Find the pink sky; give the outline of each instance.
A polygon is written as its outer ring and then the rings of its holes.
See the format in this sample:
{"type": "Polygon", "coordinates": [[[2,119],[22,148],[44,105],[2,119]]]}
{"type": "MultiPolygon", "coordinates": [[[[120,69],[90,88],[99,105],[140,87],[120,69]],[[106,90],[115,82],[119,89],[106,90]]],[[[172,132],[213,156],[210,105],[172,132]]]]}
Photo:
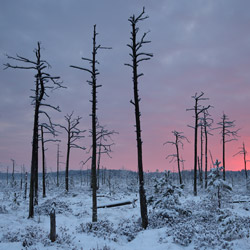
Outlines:
{"type": "MultiPolygon", "coordinates": [[[[51,112],[55,123],[64,122],[63,116],[74,110],[75,114],[83,117],[81,127],[88,130],[91,126],[90,109],[90,88],[86,82],[90,77],[86,74],[69,68],[70,64],[82,66],[88,66],[81,60],[82,56],[87,57],[91,55],[91,40],[93,24],[97,23],[98,39],[103,46],[112,46],[113,50],[102,52],[98,55],[100,74],[97,81],[104,86],[98,91],[98,114],[100,122],[111,130],[115,130],[120,133],[112,138],[116,144],[113,148],[112,159],[103,156],[102,166],[112,169],[124,168],[133,170],[137,169],[135,124],[133,107],[129,102],[133,95],[132,74],[131,69],[123,65],[131,60],[128,55],[130,49],[125,45],[129,42],[130,28],[127,19],[132,13],[139,14],[144,4],[150,18],[141,24],[141,33],[150,30],[148,37],[153,43],[144,46],[144,52],[152,52],[155,56],[150,60],[141,64],[140,69],[144,74],[139,85],[141,101],[143,152],[144,171],[167,170],[176,170],[176,163],[169,163],[165,155],[174,153],[174,147],[162,145],[165,141],[173,140],[172,130],[182,131],[191,143],[186,143],[181,153],[185,160],[185,169],[193,169],[193,130],[186,125],[193,125],[193,113],[185,110],[195,105],[191,96],[202,91],[210,99],[203,104],[215,106],[210,112],[214,121],[214,128],[219,121],[224,111],[231,120],[235,120],[236,128],[241,128],[238,140],[227,144],[227,170],[243,170],[243,156],[232,157],[244,141],[247,149],[250,148],[250,112],[249,108],[250,92],[250,37],[249,28],[250,24],[249,1],[217,0],[207,1],[158,1],[154,4],[148,1],[142,3],[133,1],[119,2],[112,0],[98,4],[98,12],[96,2],[88,3],[86,7],[81,0],[74,3],[64,0],[56,3],[49,1],[35,3],[25,0],[14,5],[7,2],[1,3],[0,14],[1,19],[0,60],[1,64],[6,63],[5,53],[12,55],[16,53],[31,58],[37,41],[41,41],[44,48],[42,56],[52,64],[51,74],[60,75],[67,89],[52,93],[47,102],[61,106],[62,112],[58,114],[51,112]]],[[[2,170],[11,165],[11,158],[15,159],[18,166],[23,164],[30,169],[33,113],[29,98],[34,82],[34,73],[14,70],[1,71],[0,83],[1,87],[0,100],[0,165],[2,170]]],[[[222,147],[218,130],[209,139],[209,146],[214,158],[222,159],[222,147]]],[[[79,169],[81,161],[87,159],[88,155],[84,151],[72,150],[70,169],[79,169]]],[[[56,144],[48,144],[47,159],[47,168],[55,171],[56,153],[56,144]]],[[[61,148],[64,157],[60,160],[65,161],[65,134],[61,134],[61,148]]],[[[90,139],[87,134],[80,144],[89,147],[90,139]]],[[[62,163],[61,170],[65,169],[62,163]]]]}

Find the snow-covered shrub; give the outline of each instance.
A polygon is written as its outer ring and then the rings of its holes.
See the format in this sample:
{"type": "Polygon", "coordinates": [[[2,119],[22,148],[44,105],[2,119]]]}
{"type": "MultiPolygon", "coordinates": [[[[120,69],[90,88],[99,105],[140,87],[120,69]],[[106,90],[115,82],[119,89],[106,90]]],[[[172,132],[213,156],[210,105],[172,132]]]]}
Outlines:
{"type": "Polygon", "coordinates": [[[35,226],[26,226],[21,232],[20,230],[14,231],[9,231],[4,234],[1,240],[3,242],[22,242],[23,247],[29,247],[40,242],[41,243],[45,246],[50,244],[50,239],[49,241],[48,233],[44,231],[41,227],[35,226]]]}
{"type": "Polygon", "coordinates": [[[66,227],[59,227],[59,232],[56,239],[56,243],[63,245],[66,244],[68,246],[72,246],[74,238],[70,232],[69,234],[69,229],[66,227]]]}
{"type": "Polygon", "coordinates": [[[6,210],[6,206],[2,205],[0,205],[0,214],[4,214],[8,213],[7,208],[6,210]]]}
{"type": "Polygon", "coordinates": [[[92,248],[89,250],[112,250],[111,247],[110,247],[105,244],[104,246],[100,248],[97,244],[97,248],[92,248]]]}
{"type": "Polygon", "coordinates": [[[72,214],[73,213],[71,208],[69,208],[68,204],[66,202],[60,201],[56,201],[53,199],[49,199],[43,203],[36,206],[35,207],[35,213],[42,215],[49,215],[53,204],[54,202],[56,205],[56,213],[59,214],[63,214],[68,213],[72,214]]]}
{"type": "Polygon", "coordinates": [[[165,174],[163,178],[155,179],[154,191],[152,195],[148,199],[148,204],[152,206],[152,211],[149,212],[149,226],[152,228],[159,228],[167,225],[171,225],[181,219],[181,217],[189,216],[192,212],[182,206],[179,199],[183,191],[182,187],[173,184],[170,179],[169,175],[165,174]]]}
{"type": "Polygon", "coordinates": [[[88,233],[86,234],[92,234],[98,237],[100,237],[106,239],[110,239],[116,241],[117,241],[114,235],[113,223],[112,223],[107,220],[101,220],[97,222],[95,222],[81,223],[79,228],[78,226],[76,229],[78,232],[88,233]]]}
{"type": "Polygon", "coordinates": [[[225,181],[223,180],[221,174],[221,170],[224,168],[219,166],[220,162],[219,163],[217,159],[215,165],[217,166],[216,167],[211,169],[209,174],[208,177],[208,187],[207,189],[209,194],[210,202],[211,200],[214,206],[215,204],[215,207],[221,208],[222,201],[228,200],[229,199],[229,195],[228,195],[232,190],[231,186],[225,181]]]}
{"type": "Polygon", "coordinates": [[[218,229],[218,233],[221,237],[223,240],[230,241],[243,238],[244,237],[249,237],[249,227],[250,219],[248,218],[246,218],[235,215],[232,214],[222,219],[219,225],[218,229]]]}
{"type": "Polygon", "coordinates": [[[154,192],[152,196],[149,196],[148,200],[148,204],[151,204],[153,208],[170,208],[172,207],[180,204],[179,200],[179,196],[180,198],[182,192],[182,188],[179,186],[172,184],[172,183],[168,175],[165,173],[164,177],[159,179],[155,179],[154,182],[155,182],[154,187],[154,192]]]}
{"type": "Polygon", "coordinates": [[[179,226],[175,228],[174,233],[173,239],[175,243],[179,244],[183,246],[188,246],[192,241],[192,239],[194,235],[195,230],[194,229],[194,225],[192,223],[188,224],[184,223],[186,224],[179,224],[179,226]]]}
{"type": "Polygon", "coordinates": [[[123,219],[119,222],[118,227],[115,231],[116,234],[126,238],[127,241],[129,242],[133,240],[136,236],[142,229],[141,227],[141,223],[133,217],[129,219],[123,219]]]}

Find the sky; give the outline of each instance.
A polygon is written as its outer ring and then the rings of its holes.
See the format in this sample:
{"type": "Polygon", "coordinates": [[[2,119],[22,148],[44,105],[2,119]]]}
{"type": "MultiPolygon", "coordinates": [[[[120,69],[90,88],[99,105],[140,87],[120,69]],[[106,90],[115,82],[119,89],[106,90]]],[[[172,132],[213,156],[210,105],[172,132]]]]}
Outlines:
{"type": "MultiPolygon", "coordinates": [[[[143,161],[144,171],[168,170],[177,171],[176,162],[169,163],[165,156],[175,153],[175,148],[170,145],[163,146],[163,142],[175,140],[171,131],[176,130],[184,133],[191,143],[185,143],[181,153],[184,160],[184,169],[193,169],[193,156],[194,130],[188,126],[194,124],[193,112],[185,110],[194,106],[194,100],[190,97],[202,91],[209,100],[203,101],[200,105],[212,105],[210,112],[216,128],[224,111],[231,120],[235,120],[236,129],[240,128],[238,140],[226,144],[226,170],[240,170],[244,168],[242,156],[233,156],[245,141],[246,149],[250,148],[250,111],[249,107],[250,93],[250,16],[249,12],[250,4],[249,0],[160,0],[156,1],[112,0],[101,1],[65,0],[1,0],[0,5],[0,96],[0,171],[5,171],[7,166],[11,166],[11,159],[15,160],[18,167],[24,165],[30,171],[32,131],[34,111],[29,97],[34,86],[34,73],[30,70],[4,69],[4,62],[14,63],[7,59],[6,54],[13,56],[17,54],[33,60],[38,40],[42,45],[42,58],[48,61],[53,67],[47,71],[52,75],[60,77],[67,88],[49,93],[48,103],[60,106],[61,112],[50,111],[53,122],[65,125],[64,116],[74,111],[74,116],[82,116],[80,128],[88,130],[79,144],[88,148],[92,144],[88,133],[91,126],[91,102],[91,89],[86,81],[90,79],[89,73],[68,67],[71,65],[86,67],[90,66],[80,58],[91,56],[93,25],[97,26],[97,43],[113,49],[99,51],[97,56],[100,74],[97,80],[102,87],[98,89],[98,109],[97,113],[100,123],[120,133],[113,136],[112,158],[102,155],[101,165],[109,169],[122,169],[137,170],[137,157],[134,109],[130,102],[133,97],[132,72],[124,63],[130,63],[129,48],[131,28],[128,19],[132,14],[139,15],[144,5],[148,18],[139,24],[139,35],[149,31],[147,38],[152,42],[143,46],[143,52],[154,53],[153,59],[140,63],[139,70],[145,74],[139,81],[139,87],[143,149],[143,161]]],[[[222,145],[219,130],[213,130],[213,136],[209,136],[208,146],[214,159],[222,160],[222,145]]],[[[79,169],[81,165],[90,155],[85,151],[73,148],[70,160],[70,169],[79,169]]],[[[46,162],[48,171],[54,171],[56,167],[56,143],[47,143],[46,162]]],[[[60,168],[64,171],[66,154],[66,134],[61,130],[60,139],[61,160],[60,168]]],[[[85,169],[91,167],[89,162],[82,167],[85,169]]]]}

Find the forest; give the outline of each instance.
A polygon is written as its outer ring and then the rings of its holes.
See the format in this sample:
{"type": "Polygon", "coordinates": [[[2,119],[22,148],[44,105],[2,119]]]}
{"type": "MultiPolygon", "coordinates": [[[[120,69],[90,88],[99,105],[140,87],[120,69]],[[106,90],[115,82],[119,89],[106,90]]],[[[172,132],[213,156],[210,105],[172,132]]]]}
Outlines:
{"type": "Polygon", "coordinates": [[[154,59],[155,55],[146,49],[151,46],[150,33],[144,25],[150,20],[144,6],[141,11],[128,17],[128,26],[130,30],[127,39],[127,53],[131,60],[122,64],[129,69],[131,96],[131,115],[134,119],[134,126],[130,130],[135,133],[133,152],[136,156],[136,170],[132,171],[124,168],[114,169],[103,166],[104,159],[111,159],[115,153],[116,139],[121,133],[112,128],[112,119],[107,125],[102,123],[101,89],[105,88],[104,80],[101,76],[100,65],[105,64],[101,55],[114,49],[99,42],[102,32],[94,24],[91,36],[85,41],[91,41],[91,51],[80,57],[81,63],[68,63],[67,67],[71,69],[72,75],[76,72],[80,73],[88,86],[90,126],[82,126],[83,118],[73,111],[66,113],[60,108],[61,104],[54,102],[53,96],[57,91],[70,93],[71,89],[60,76],[50,73],[53,65],[43,57],[42,42],[38,41],[31,57],[17,53],[13,55],[6,52],[4,58],[4,71],[13,74],[20,70],[29,76],[29,81],[33,83],[30,96],[32,109],[32,128],[29,132],[32,139],[30,152],[31,160],[30,167],[18,164],[13,156],[11,165],[1,169],[0,178],[0,218],[1,222],[0,233],[0,249],[76,249],[97,250],[130,249],[249,249],[250,202],[249,195],[250,188],[247,147],[244,140],[229,159],[227,150],[231,142],[238,142],[242,128],[237,127],[237,121],[231,119],[230,113],[222,111],[219,121],[213,117],[214,107],[206,93],[198,89],[190,98],[193,104],[184,110],[192,119],[192,124],[185,125],[192,131],[192,139],[182,131],[173,129],[161,146],[166,149],[165,162],[173,166],[173,170],[145,170],[143,131],[143,90],[144,73],[149,74],[143,67],[154,59]],[[228,166],[231,158],[237,158],[242,164],[242,170],[232,171],[228,166]],[[193,160],[192,165],[187,167],[183,154],[187,144],[193,148],[189,155],[193,160]],[[50,145],[56,146],[56,163],[51,169],[50,156],[50,145]],[[221,154],[209,144],[213,136],[219,138],[221,154]],[[77,167],[71,162],[75,160],[73,153],[78,150],[84,157],[77,167]],[[63,119],[54,119],[56,113],[60,113],[63,119]],[[88,136],[90,145],[83,142],[88,136]],[[61,147],[66,149],[62,155],[61,147]]]}

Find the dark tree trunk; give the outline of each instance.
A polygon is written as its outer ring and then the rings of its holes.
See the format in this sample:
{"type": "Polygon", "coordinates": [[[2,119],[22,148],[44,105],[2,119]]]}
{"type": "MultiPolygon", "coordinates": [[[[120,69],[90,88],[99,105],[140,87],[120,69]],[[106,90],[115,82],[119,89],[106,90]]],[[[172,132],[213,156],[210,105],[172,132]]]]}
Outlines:
{"type": "Polygon", "coordinates": [[[44,139],[44,135],[43,126],[41,126],[41,136],[42,152],[42,162],[43,178],[43,197],[46,197],[46,177],[45,162],[45,154],[44,139]]]}
{"type": "Polygon", "coordinates": [[[51,242],[57,241],[56,240],[56,218],[55,209],[53,208],[50,213],[50,238],[51,242]]]}
{"type": "Polygon", "coordinates": [[[247,172],[246,161],[247,163],[246,157],[246,153],[247,153],[245,148],[245,144],[243,142],[243,148],[244,162],[245,174],[246,180],[248,177],[247,172]]]}
{"type": "Polygon", "coordinates": [[[142,222],[142,226],[145,230],[147,228],[148,222],[147,208],[146,197],[144,187],[143,165],[142,156],[142,143],[141,136],[140,111],[139,106],[138,85],[138,79],[137,66],[138,66],[137,62],[136,39],[136,35],[137,33],[135,23],[132,23],[132,27],[133,59],[133,75],[134,97],[135,116],[136,124],[136,134],[137,146],[138,166],[139,184],[140,206],[142,222]]]}
{"type": "Polygon", "coordinates": [[[27,181],[28,177],[28,173],[26,171],[25,176],[25,184],[24,197],[25,201],[27,197],[27,183],[28,179],[27,181]]]}
{"type": "Polygon", "coordinates": [[[59,143],[57,146],[57,187],[59,187],[59,143]]]}
{"type": "MultiPolygon", "coordinates": [[[[30,178],[30,182],[29,207],[29,218],[33,218],[34,214],[34,204],[35,188],[36,170],[36,169],[38,165],[38,122],[39,114],[38,116],[39,110],[39,105],[40,104],[36,103],[35,110],[34,119],[33,136],[32,151],[31,170],[30,178]]],[[[38,82],[37,85],[38,87],[38,82]]]]}
{"type": "Polygon", "coordinates": [[[204,129],[205,139],[205,190],[207,187],[207,170],[208,158],[207,160],[208,156],[207,157],[208,149],[208,139],[207,128],[205,125],[204,129]]]}
{"type": "Polygon", "coordinates": [[[182,179],[180,165],[179,149],[178,144],[178,135],[176,135],[176,143],[175,141],[177,156],[177,162],[178,166],[179,180],[181,186],[182,183],[182,179]]]}
{"type": "Polygon", "coordinates": [[[223,179],[225,182],[226,177],[224,176],[226,175],[225,172],[225,118],[223,115],[223,123],[222,132],[222,136],[223,152],[223,179]]]}
{"type": "MultiPolygon", "coordinates": [[[[67,150],[66,164],[65,175],[65,188],[68,193],[69,190],[69,165],[70,149],[70,138],[71,134],[69,133],[68,134],[67,150]]],[[[70,131],[70,123],[68,126],[69,131],[70,131]]]]}
{"type": "Polygon", "coordinates": [[[202,189],[203,187],[203,126],[201,123],[201,131],[200,138],[201,136],[200,140],[201,139],[200,143],[201,143],[200,147],[201,145],[201,150],[200,154],[201,152],[200,159],[200,182],[202,189]]]}
{"type": "Polygon", "coordinates": [[[96,95],[96,45],[96,34],[97,36],[96,29],[96,25],[94,25],[93,42],[93,48],[92,57],[93,55],[92,62],[92,157],[91,172],[91,176],[92,196],[92,222],[97,222],[97,198],[96,194],[97,190],[96,166],[96,153],[97,149],[96,140],[96,120],[97,122],[96,115],[96,102],[97,104],[96,95]]]}
{"type": "Polygon", "coordinates": [[[195,126],[194,130],[195,128],[194,143],[194,195],[197,196],[197,148],[198,132],[198,112],[197,107],[198,103],[198,99],[195,99],[195,126]]]}

